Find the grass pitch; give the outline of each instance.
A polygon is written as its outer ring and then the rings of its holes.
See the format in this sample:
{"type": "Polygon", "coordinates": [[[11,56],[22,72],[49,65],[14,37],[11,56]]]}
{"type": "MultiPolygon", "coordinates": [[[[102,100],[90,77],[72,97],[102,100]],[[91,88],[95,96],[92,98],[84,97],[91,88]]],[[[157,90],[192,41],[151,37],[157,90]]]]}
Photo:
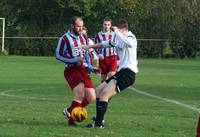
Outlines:
{"type": "MultiPolygon", "coordinates": [[[[89,119],[81,123],[78,128],[67,128],[65,117],[61,114],[64,107],[71,102],[73,95],[63,76],[64,65],[52,57],[32,57],[10,56],[0,56],[0,137],[86,137],[195,137],[197,121],[199,116],[200,100],[200,68],[199,59],[192,60],[166,59],[139,59],[139,72],[136,78],[135,88],[140,91],[160,98],[152,97],[138,93],[131,89],[128,89],[112,99],[105,117],[105,129],[87,129],[83,126],[90,121],[89,119]],[[165,100],[171,100],[179,102],[180,104],[173,102],[168,102],[165,100]],[[188,105],[188,107],[183,106],[188,105]]],[[[95,115],[95,104],[91,104],[87,109],[90,118],[95,115]]],[[[92,74],[92,79],[97,86],[100,82],[99,77],[92,74]]]]}

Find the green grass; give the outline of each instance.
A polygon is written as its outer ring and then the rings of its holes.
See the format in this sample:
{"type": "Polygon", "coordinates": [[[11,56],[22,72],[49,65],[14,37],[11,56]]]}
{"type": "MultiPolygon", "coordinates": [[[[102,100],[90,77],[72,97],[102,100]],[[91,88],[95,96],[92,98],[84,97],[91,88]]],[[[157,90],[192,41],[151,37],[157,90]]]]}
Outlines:
{"type": "MultiPolygon", "coordinates": [[[[80,123],[80,127],[76,128],[66,128],[66,121],[61,112],[66,105],[70,103],[73,97],[72,93],[63,76],[64,65],[52,57],[32,57],[10,56],[0,56],[0,137],[86,137],[195,137],[197,121],[199,116],[198,112],[174,104],[139,94],[129,89],[122,93],[112,99],[105,117],[106,124],[105,129],[87,129],[83,127],[91,120],[80,123]]],[[[139,72],[136,79],[135,88],[148,93],[165,98],[172,99],[188,105],[200,108],[200,60],[198,59],[190,60],[168,59],[139,59],[139,72]]],[[[87,109],[90,118],[95,115],[95,104],[91,104],[87,109]]],[[[91,75],[95,85],[99,85],[99,77],[95,75],[91,75]]]]}

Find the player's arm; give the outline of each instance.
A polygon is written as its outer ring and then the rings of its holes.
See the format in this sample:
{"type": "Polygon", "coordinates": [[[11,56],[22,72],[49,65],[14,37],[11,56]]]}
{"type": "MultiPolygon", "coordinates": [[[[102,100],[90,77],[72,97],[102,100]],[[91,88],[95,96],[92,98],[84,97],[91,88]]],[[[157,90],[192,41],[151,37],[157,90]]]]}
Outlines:
{"type": "Polygon", "coordinates": [[[66,55],[66,53],[65,49],[67,49],[67,45],[65,41],[64,41],[62,37],[60,38],[59,39],[56,50],[56,59],[57,59],[65,63],[75,63],[82,62],[82,58],[80,57],[72,57],[68,55],[66,55]]]}
{"type": "Polygon", "coordinates": [[[102,41],[101,43],[97,43],[92,45],[82,45],[81,48],[87,50],[92,48],[95,49],[99,49],[106,48],[115,47],[114,42],[113,40],[109,40],[107,41],[102,41]]]}
{"type": "Polygon", "coordinates": [[[134,43],[136,42],[134,42],[136,38],[134,36],[130,35],[131,36],[126,36],[124,35],[120,32],[119,31],[117,27],[113,27],[116,37],[123,41],[128,47],[130,47],[134,46],[134,43]]]}
{"type": "Polygon", "coordinates": [[[91,47],[90,51],[94,58],[94,60],[100,59],[99,58],[99,57],[96,51],[92,48],[91,47]]]}

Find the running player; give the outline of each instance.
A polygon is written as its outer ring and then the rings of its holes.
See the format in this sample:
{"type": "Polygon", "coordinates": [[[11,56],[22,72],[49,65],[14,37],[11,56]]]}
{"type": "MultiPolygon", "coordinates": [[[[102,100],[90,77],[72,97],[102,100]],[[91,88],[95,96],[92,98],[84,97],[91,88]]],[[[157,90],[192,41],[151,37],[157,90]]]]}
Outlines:
{"type": "Polygon", "coordinates": [[[110,40],[99,43],[86,47],[82,46],[82,48],[86,49],[90,48],[94,48],[111,47],[116,47],[117,49],[118,54],[119,58],[119,66],[118,70],[115,75],[112,76],[104,82],[99,85],[96,90],[96,94],[97,98],[96,103],[96,119],[94,123],[95,124],[89,124],[88,127],[94,127],[103,128],[104,126],[103,122],[105,113],[106,113],[107,108],[108,104],[108,100],[112,97],[121,92],[125,89],[135,83],[135,76],[138,71],[137,64],[138,63],[137,58],[137,42],[136,38],[132,32],[128,30],[128,24],[127,20],[123,19],[120,19],[116,27],[113,27],[115,34],[114,38],[110,40]]]}

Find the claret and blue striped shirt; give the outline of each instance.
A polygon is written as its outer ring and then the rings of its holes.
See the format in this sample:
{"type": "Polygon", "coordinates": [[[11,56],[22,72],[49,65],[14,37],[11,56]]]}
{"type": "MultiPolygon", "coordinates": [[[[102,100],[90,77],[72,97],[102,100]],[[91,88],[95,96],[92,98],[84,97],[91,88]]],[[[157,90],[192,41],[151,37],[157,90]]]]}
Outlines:
{"type": "MultiPolygon", "coordinates": [[[[106,41],[112,39],[114,37],[114,33],[112,30],[111,32],[107,34],[102,31],[98,32],[95,36],[95,43],[101,43],[102,41],[106,41]]],[[[116,50],[116,48],[114,47],[110,48],[104,48],[95,50],[97,53],[97,55],[101,55],[100,54],[104,56],[105,57],[107,57],[117,55],[116,50]]]]}
{"type": "Polygon", "coordinates": [[[84,59],[83,65],[86,66],[91,65],[91,57],[88,51],[82,51],[81,46],[82,45],[88,45],[88,38],[86,34],[81,34],[77,36],[72,34],[69,30],[67,33],[66,33],[61,37],[59,39],[56,50],[56,58],[61,61],[65,63],[66,65],[68,64],[79,63],[79,61],[77,57],[83,57],[84,59]]]}

